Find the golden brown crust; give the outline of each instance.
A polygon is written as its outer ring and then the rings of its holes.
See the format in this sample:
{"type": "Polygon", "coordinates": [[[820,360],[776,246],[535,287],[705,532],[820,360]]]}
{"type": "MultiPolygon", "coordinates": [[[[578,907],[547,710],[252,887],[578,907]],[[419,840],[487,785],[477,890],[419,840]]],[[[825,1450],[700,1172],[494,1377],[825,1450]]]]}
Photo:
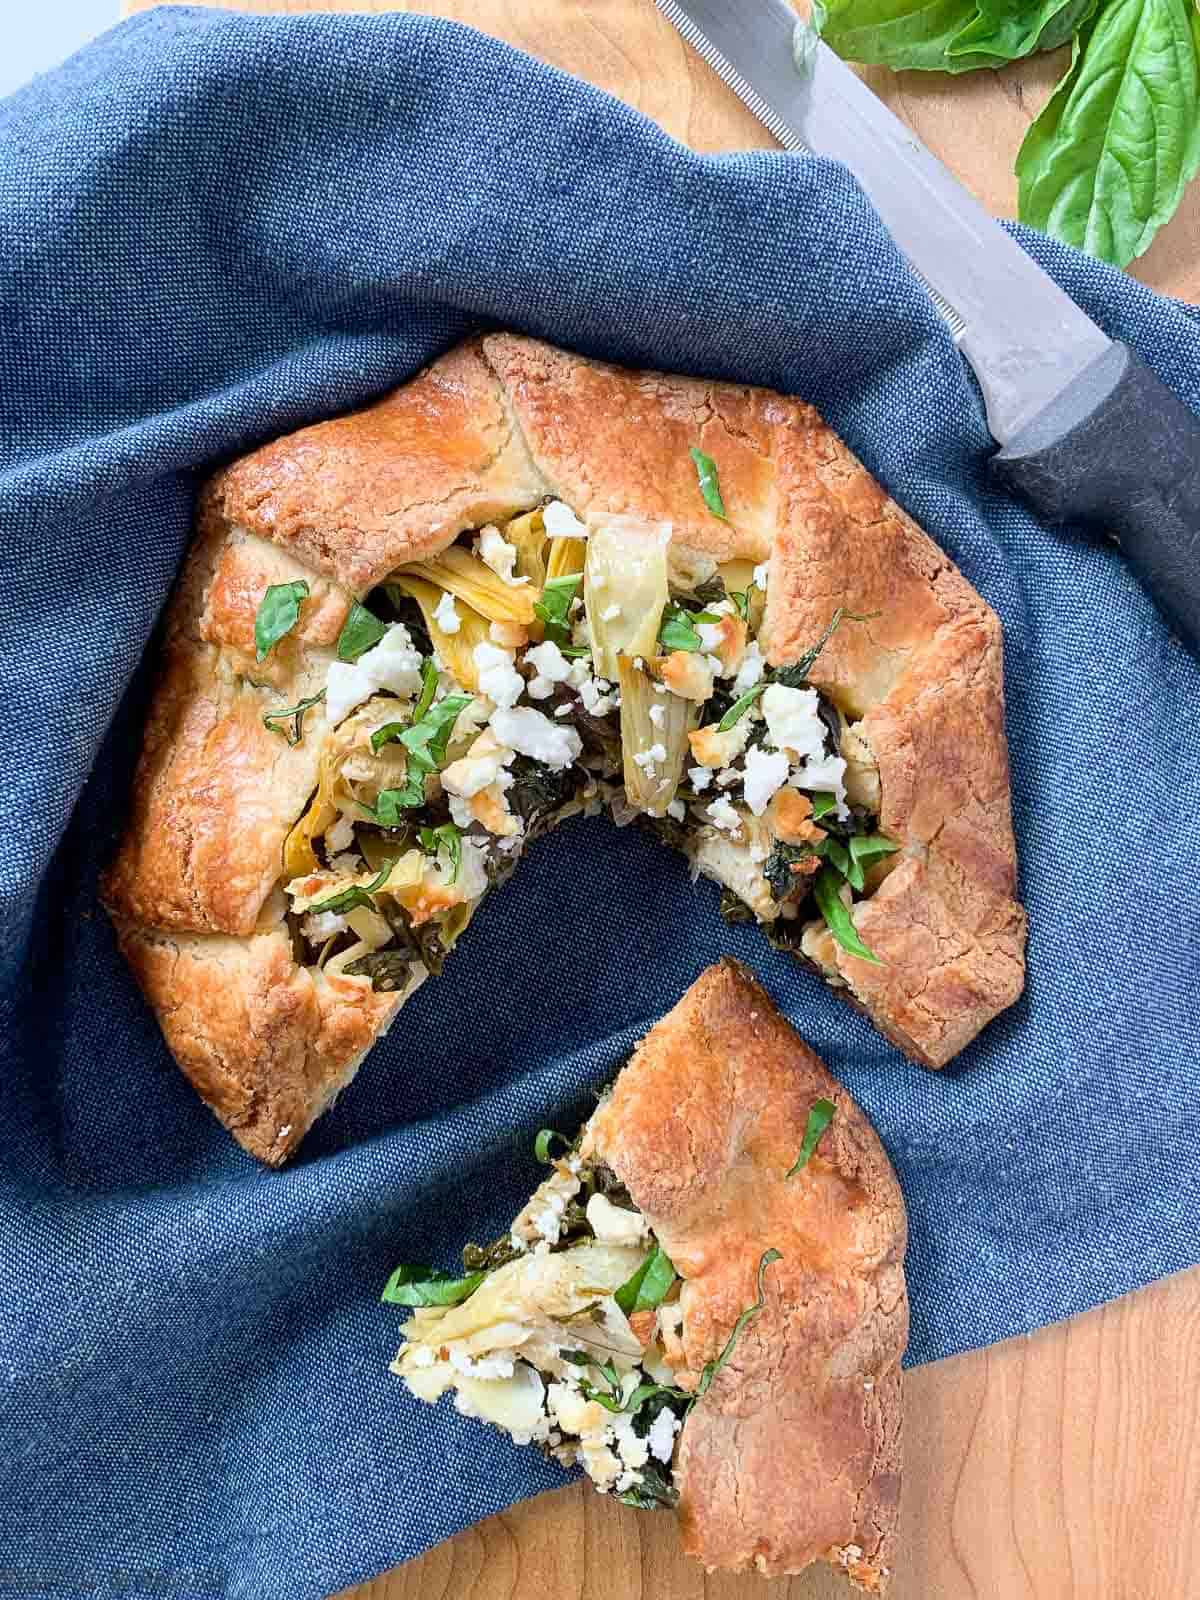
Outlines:
{"type": "Polygon", "coordinates": [[[438,552],[468,528],[512,516],[538,502],[545,489],[476,341],[454,348],[406,384],[364,411],[309,427],[267,445],[218,473],[207,490],[211,505],[230,526],[240,526],[279,544],[360,596],[402,564],[438,552]]]}
{"type": "Polygon", "coordinates": [[[271,1166],[287,1160],[311,1125],[355,1071],[362,1056],[387,1025],[400,1003],[398,995],[374,994],[365,979],[327,977],[295,964],[286,931],[280,928],[245,939],[156,933],[117,921],[119,943],[158,1019],[168,1046],[196,1090],[246,1150],[271,1166]]]}
{"type": "Polygon", "coordinates": [[[163,675],[148,721],[125,840],[105,880],[105,900],[124,927],[248,938],[279,925],[273,898],[285,838],[314,791],[325,713],[315,706],[295,749],[263,725],[263,715],[320,690],[349,604],[402,562],[440,551],[466,528],[523,511],[554,493],[584,512],[623,511],[672,522],[677,543],[715,558],[772,556],[765,639],[776,662],[797,654],[818,636],[838,603],[883,614],[868,626],[844,626],[827,647],[813,676],[855,718],[860,745],[878,765],[884,831],[904,842],[890,877],[854,914],[887,966],[872,967],[831,946],[822,964],[891,1039],[926,1064],[941,1065],[1021,990],[1024,917],[1014,898],[1015,860],[1009,817],[999,631],[992,614],[944,556],[888,498],[809,406],[759,389],[613,368],[516,335],[497,334],[459,346],[367,410],[296,432],[219,471],[199,498],[197,536],[169,611],[163,675]],[[298,626],[260,663],[254,657],[254,615],[268,585],[300,579],[310,586],[298,626]],[[729,524],[705,510],[688,450],[697,443],[717,460],[729,524]]]}
{"type": "Polygon", "coordinates": [[[765,559],[771,547],[776,509],[771,455],[774,432],[797,403],[762,389],[646,371],[637,372],[592,360],[513,334],[495,334],[483,339],[484,354],[499,378],[538,467],[553,492],[579,513],[629,513],[649,522],[671,521],[674,541],[722,561],[735,558],[765,559]],[[720,462],[720,486],[729,522],[711,515],[698,492],[696,470],[688,451],[695,445],[720,462]]]}
{"type": "Polygon", "coordinates": [[[1016,900],[1016,854],[1011,822],[1004,716],[1002,641],[997,617],[926,534],[898,507],[814,412],[806,411],[777,455],[782,513],[770,569],[763,647],[773,664],[792,659],[820,634],[836,607],[874,616],[869,623],[844,623],[825,647],[809,677],[838,703],[878,767],[881,831],[902,845],[881,888],[854,908],[856,927],[883,964],[876,966],[827,941],[827,966],[881,1031],[924,1065],[941,1067],[1020,994],[1024,980],[1025,914],[1016,900]]]}
{"type": "Polygon", "coordinates": [[[746,970],[728,959],[703,974],[668,1016],[652,1029],[588,1125],[582,1149],[603,1159],[624,1182],[682,1277],[684,1380],[691,1387],[705,1364],[719,1355],[740,1312],[755,1300],[757,1263],[770,1248],[783,1258],[766,1269],[764,1310],[747,1325],[731,1356],[686,1421],[676,1465],[683,1546],[709,1568],[752,1569],[769,1576],[798,1572],[815,1560],[831,1561],[871,1594],[883,1592],[892,1560],[901,1470],[901,1358],[907,1338],[907,1302],[903,1272],[906,1226],[902,1196],[884,1150],[864,1116],[746,970]],[[821,1096],[835,1102],[836,1113],[805,1168],[789,1179],[813,1103],[821,1096]]]}

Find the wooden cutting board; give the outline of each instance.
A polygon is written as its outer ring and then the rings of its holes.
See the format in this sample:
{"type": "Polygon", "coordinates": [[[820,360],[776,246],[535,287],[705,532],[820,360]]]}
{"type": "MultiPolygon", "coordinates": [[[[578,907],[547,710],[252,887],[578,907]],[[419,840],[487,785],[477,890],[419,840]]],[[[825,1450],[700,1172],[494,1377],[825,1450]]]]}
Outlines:
{"type": "MultiPolygon", "coordinates": [[[[918,1369],[906,1381],[907,1444],[901,1542],[891,1600],[1197,1600],[1200,1582],[1200,1280],[1199,1269],[1033,1336],[918,1369]]],[[[710,1577],[679,1555],[672,1517],[633,1512],[576,1485],[513,1508],[343,1598],[347,1600],[766,1600],[759,1578],[710,1577]]],[[[645,0],[428,0],[416,5],[375,0],[241,0],[240,9],[257,12],[415,10],[466,21],[608,90],[651,116],[675,137],[701,151],[772,147],[770,138],[645,0]]],[[[1011,163],[1024,132],[1062,67],[1056,56],[1006,71],[951,80],[871,71],[864,74],[885,100],[997,215],[1016,212],[1011,163]]],[[[1133,271],[1154,288],[1200,303],[1200,182],[1133,271]]],[[[846,1600],[843,1582],[819,1571],[771,1585],[769,1600],[846,1600]]],[[[156,0],[126,0],[126,13],[147,9],[156,0]]],[[[430,1463],[430,1490],[435,1493],[439,1464],[430,1463]]]]}

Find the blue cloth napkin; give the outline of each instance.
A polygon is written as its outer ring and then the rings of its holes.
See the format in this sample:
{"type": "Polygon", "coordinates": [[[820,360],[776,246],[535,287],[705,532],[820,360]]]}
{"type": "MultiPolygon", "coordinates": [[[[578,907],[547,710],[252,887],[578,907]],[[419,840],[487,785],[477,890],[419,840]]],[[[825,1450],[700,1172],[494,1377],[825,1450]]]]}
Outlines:
{"type": "MultiPolygon", "coordinates": [[[[15,1596],[307,1600],[371,1575],[563,1475],[483,1426],[413,1402],[387,1370],[401,1317],[377,1299],[388,1270],[402,1258],[452,1264],[461,1243],[498,1233],[539,1176],[530,1143],[538,1125],[573,1126],[640,1035],[722,951],[747,959],[878,1127],[902,1180],[911,1218],[912,1361],[927,1361],[1067,1316],[1200,1258],[1198,1174],[1200,675],[1106,542],[1044,527],[990,483],[980,400],[945,331],[844,169],[773,153],[697,157],[619,103],[469,30],[419,17],[263,19],[177,9],[140,17],[0,106],[0,652],[5,820],[0,835],[0,1594],[15,1596]],[[811,399],[998,610],[1005,623],[1013,795],[1031,937],[1027,995],[940,1076],[913,1066],[753,930],[722,925],[711,886],[691,886],[677,859],[634,831],[581,821],[552,836],[485,906],[443,978],[424,987],[287,1171],[267,1173],[239,1151],[177,1073],[115,950],[95,884],[116,837],[152,674],[140,665],[187,538],[194,487],[212,462],[381,393],[480,324],[514,326],[599,356],[768,384],[811,399]]],[[[1128,339],[1189,404],[1200,408],[1200,314],[1024,231],[1020,240],[1112,335],[1128,339]]]]}

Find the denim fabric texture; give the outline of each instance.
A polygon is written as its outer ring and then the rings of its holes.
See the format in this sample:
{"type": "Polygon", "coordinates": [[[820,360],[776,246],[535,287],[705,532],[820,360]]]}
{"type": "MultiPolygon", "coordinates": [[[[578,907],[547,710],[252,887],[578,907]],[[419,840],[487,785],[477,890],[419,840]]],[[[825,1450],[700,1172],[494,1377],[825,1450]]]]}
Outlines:
{"type": "MultiPolygon", "coordinates": [[[[452,1265],[463,1241],[496,1235],[539,1177],[530,1144],[539,1125],[574,1126],[649,1024],[723,951],[745,958],[874,1121],[900,1174],[910,1213],[911,1360],[920,1363],[1058,1320],[1200,1259],[1200,939],[1200,675],[1107,542],[1073,529],[1051,531],[992,484],[979,394],[940,322],[844,168],[778,153],[694,156],[626,107],[471,30],[416,16],[267,19],[170,9],[133,20],[0,106],[0,520],[5,822],[0,834],[0,1594],[30,1600],[312,1600],[371,1575],[564,1476],[484,1426],[412,1401],[387,1371],[402,1315],[377,1299],[388,1270],[403,1258],[452,1265]],[[512,883],[487,902],[443,978],[425,986],[287,1171],[268,1173],[239,1151],[177,1072],[116,951],[95,884],[117,836],[152,673],[142,664],[186,541],[195,485],[213,462],[385,392],[471,329],[511,325],[597,356],[772,385],[812,401],[997,609],[1005,624],[1014,810],[1031,931],[1027,994],[942,1074],[917,1068],[753,930],[720,922],[714,892],[638,831],[579,820],[537,846],[512,883]]],[[[1029,232],[1019,240],[1112,335],[1128,339],[1190,405],[1200,410],[1200,313],[1029,232]]]]}

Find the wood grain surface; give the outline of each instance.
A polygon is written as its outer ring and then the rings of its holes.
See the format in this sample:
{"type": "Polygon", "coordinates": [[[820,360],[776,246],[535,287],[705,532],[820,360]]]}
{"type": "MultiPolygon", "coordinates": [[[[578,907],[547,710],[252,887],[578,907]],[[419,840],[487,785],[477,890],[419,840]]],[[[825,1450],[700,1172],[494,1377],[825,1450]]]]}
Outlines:
{"type": "MultiPolygon", "coordinates": [[[[906,1459],[901,1546],[890,1600],[1199,1600],[1200,1588],[1200,1276],[1197,1269],[1074,1320],[998,1346],[914,1370],[906,1380],[906,1459]]],[[[342,1598],[346,1600],[748,1600],[763,1592],[762,1579],[707,1575],[678,1552],[672,1517],[633,1512],[578,1484],[518,1506],[342,1598]]],[[[661,19],[649,0],[375,0],[240,0],[240,9],[259,12],[415,10],[473,23],[641,108],[675,137],[699,150],[771,147],[772,140],[661,19]]],[[[1021,138],[1063,65],[1056,55],[1006,70],[951,79],[870,70],[863,76],[996,215],[1016,212],[1012,161],[1021,138]]],[[[1200,182],[1132,272],[1158,290],[1200,303],[1200,182]]],[[[843,1581],[821,1571],[770,1585],[773,1600],[830,1600],[851,1593],[843,1581]]],[[[148,9],[156,0],[126,0],[126,12],[148,9]]]]}

